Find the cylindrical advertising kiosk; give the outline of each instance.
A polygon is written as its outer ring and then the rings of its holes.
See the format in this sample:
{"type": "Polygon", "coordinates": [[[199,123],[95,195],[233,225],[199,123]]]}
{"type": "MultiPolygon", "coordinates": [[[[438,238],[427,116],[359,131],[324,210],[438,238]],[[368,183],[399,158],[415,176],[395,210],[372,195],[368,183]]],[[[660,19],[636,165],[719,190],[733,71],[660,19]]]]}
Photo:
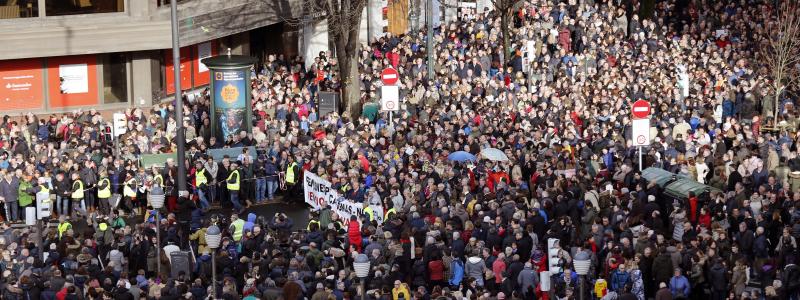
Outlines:
{"type": "Polygon", "coordinates": [[[212,136],[216,137],[219,142],[224,142],[228,137],[239,134],[243,131],[248,133],[252,132],[252,110],[250,77],[251,73],[250,69],[257,60],[253,57],[230,54],[206,58],[201,61],[211,71],[211,126],[212,136]]]}

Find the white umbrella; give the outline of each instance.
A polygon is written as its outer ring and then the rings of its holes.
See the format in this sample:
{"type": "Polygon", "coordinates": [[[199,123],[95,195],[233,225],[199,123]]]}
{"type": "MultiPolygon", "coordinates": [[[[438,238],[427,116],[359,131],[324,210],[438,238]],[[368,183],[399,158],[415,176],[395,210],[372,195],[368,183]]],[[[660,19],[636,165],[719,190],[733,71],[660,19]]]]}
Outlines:
{"type": "Polygon", "coordinates": [[[509,159],[506,154],[502,151],[498,149],[494,148],[486,148],[481,151],[481,156],[482,156],[487,159],[493,161],[508,161],[509,159]]]}

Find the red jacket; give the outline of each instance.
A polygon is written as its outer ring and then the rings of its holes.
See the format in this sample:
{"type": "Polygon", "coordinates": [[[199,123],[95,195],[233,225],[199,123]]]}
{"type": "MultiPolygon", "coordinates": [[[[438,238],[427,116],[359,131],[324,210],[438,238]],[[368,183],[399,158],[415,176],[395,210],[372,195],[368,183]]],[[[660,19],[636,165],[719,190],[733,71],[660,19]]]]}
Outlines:
{"type": "Polygon", "coordinates": [[[689,213],[689,217],[691,222],[694,223],[697,221],[697,201],[698,201],[697,197],[691,197],[693,198],[689,198],[689,204],[690,208],[689,213]]]}
{"type": "Polygon", "coordinates": [[[361,252],[362,244],[362,238],[360,228],[360,224],[356,221],[350,221],[348,225],[348,236],[350,244],[354,246],[357,252],[361,252]]]}
{"type": "Polygon", "coordinates": [[[428,268],[431,282],[432,281],[439,281],[444,279],[444,265],[442,261],[443,260],[433,260],[428,263],[428,268]]]}

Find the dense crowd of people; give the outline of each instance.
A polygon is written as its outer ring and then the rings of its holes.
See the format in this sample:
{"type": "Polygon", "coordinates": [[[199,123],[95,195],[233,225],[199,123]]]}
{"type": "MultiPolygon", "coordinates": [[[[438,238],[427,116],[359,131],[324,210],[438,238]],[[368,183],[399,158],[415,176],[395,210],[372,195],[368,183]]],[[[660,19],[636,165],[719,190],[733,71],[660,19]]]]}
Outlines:
{"type": "Polygon", "coordinates": [[[776,96],[756,54],[768,33],[764,26],[775,16],[776,1],[658,1],[655,8],[643,9],[637,1],[528,1],[510,16],[510,53],[504,51],[500,16],[494,11],[466,13],[435,30],[434,74],[428,74],[424,31],[387,37],[361,47],[358,84],[365,107],[380,98],[380,70],[391,66],[400,73],[401,108],[390,123],[387,113],[367,110],[357,119],[335,113],[320,115],[315,105],[319,92],[342,90],[335,57],[324,51],[307,67],[302,59],[271,55],[253,69],[254,130],[218,140],[211,134],[208,93],[184,102],[186,141],[177,141],[174,102],[127,110],[127,133],[112,138],[101,115],[93,110],[45,117],[4,117],[0,126],[0,201],[4,203],[0,288],[3,299],[213,299],[357,299],[630,299],[800,299],[800,269],[797,265],[800,216],[800,160],[797,154],[798,124],[792,88],[776,96]],[[265,217],[246,212],[248,207],[276,199],[302,204],[304,171],[325,178],[346,201],[383,206],[382,219],[372,212],[343,218],[330,206],[311,212],[309,224],[300,224],[283,213],[265,217]],[[631,140],[631,103],[641,98],[651,102],[651,146],[645,147],[641,166],[631,140]],[[643,178],[641,168],[657,167],[708,186],[702,194],[667,195],[661,185],[643,178]],[[189,194],[175,189],[178,174],[175,160],[151,168],[139,165],[141,154],[173,153],[182,142],[186,142],[189,194]],[[58,224],[43,230],[41,244],[36,228],[12,226],[24,222],[28,207],[48,208],[58,224]],[[251,146],[258,150],[215,161],[206,150],[251,146]],[[211,250],[204,235],[212,224],[224,229],[221,247],[211,250]],[[371,263],[368,278],[358,279],[352,264],[363,253],[371,263]],[[167,205],[157,215],[148,197],[165,193],[167,205]],[[508,159],[489,159],[480,153],[487,148],[501,149],[508,159]],[[177,251],[190,251],[192,268],[179,267],[177,251]],[[452,161],[448,155],[462,150],[478,158],[452,161]],[[587,274],[578,277],[576,261],[591,261],[587,274]],[[213,205],[234,208],[233,214],[218,214],[213,205]]]}

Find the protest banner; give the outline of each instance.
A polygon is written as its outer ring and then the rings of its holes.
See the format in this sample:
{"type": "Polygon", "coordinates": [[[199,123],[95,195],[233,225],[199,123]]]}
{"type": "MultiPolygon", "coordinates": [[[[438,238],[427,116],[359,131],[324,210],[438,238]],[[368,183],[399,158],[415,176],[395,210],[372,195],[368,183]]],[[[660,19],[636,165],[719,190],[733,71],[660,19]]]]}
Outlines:
{"type": "MultiPolygon", "coordinates": [[[[333,188],[331,183],[311,172],[304,172],[304,192],[305,202],[315,211],[327,206],[340,217],[342,221],[348,221],[352,215],[362,216],[364,208],[363,203],[355,203],[345,198],[341,195],[333,188]]],[[[370,206],[374,212],[374,216],[379,225],[383,223],[384,211],[381,203],[371,203],[370,206]]]]}

